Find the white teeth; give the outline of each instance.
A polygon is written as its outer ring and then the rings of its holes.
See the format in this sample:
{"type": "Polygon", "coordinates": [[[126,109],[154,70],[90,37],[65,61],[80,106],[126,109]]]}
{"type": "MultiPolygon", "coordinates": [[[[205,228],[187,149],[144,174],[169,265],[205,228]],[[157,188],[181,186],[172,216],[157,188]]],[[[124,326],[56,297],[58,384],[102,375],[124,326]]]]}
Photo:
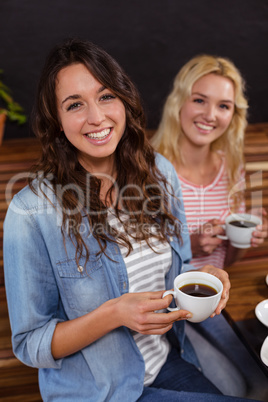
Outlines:
{"type": "Polygon", "coordinates": [[[196,123],[196,126],[204,130],[210,131],[213,130],[213,126],[208,126],[204,124],[200,123],[196,123]]]}
{"type": "Polygon", "coordinates": [[[110,133],[111,129],[107,129],[109,128],[105,129],[99,132],[87,134],[85,135],[89,138],[96,139],[103,139],[110,133]]]}

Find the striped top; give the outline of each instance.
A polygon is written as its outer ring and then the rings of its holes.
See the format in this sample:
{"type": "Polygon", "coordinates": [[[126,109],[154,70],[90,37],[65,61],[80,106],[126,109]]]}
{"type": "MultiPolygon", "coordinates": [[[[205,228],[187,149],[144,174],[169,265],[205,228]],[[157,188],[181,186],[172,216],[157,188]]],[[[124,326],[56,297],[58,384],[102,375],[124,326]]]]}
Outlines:
{"type": "MultiPolygon", "coordinates": [[[[231,212],[233,204],[229,196],[227,172],[225,166],[225,159],[222,155],[222,163],[218,173],[214,180],[208,186],[197,185],[190,182],[178,174],[182,190],[187,223],[190,235],[206,222],[212,219],[217,219],[224,220],[231,212]]],[[[211,255],[193,257],[191,264],[198,268],[200,268],[206,264],[211,264],[219,268],[224,268],[224,264],[227,248],[227,242],[223,241],[213,252],[211,255]]],[[[245,212],[245,206],[243,202],[239,208],[240,213],[245,212]]],[[[244,179],[244,175],[241,171],[241,179],[244,179]]]]}
{"type": "MultiPolygon", "coordinates": [[[[131,237],[131,232],[129,237],[133,250],[127,257],[127,247],[119,245],[125,263],[128,275],[130,293],[139,292],[165,290],[165,274],[170,270],[172,259],[171,248],[168,242],[163,243],[155,238],[151,238],[151,244],[156,253],[147,245],[146,241],[137,241],[131,237]]],[[[144,385],[147,386],[153,382],[165,362],[170,349],[169,343],[165,335],[145,335],[132,331],[134,339],[143,357],[145,364],[145,372],[144,385]]],[[[110,226],[120,231],[124,230],[122,224],[113,213],[109,209],[108,216],[108,221],[110,226]]],[[[128,216],[122,215],[121,219],[126,220],[128,216]]],[[[154,228],[152,226],[152,234],[154,228]]],[[[133,226],[133,231],[136,229],[133,226]]]]}

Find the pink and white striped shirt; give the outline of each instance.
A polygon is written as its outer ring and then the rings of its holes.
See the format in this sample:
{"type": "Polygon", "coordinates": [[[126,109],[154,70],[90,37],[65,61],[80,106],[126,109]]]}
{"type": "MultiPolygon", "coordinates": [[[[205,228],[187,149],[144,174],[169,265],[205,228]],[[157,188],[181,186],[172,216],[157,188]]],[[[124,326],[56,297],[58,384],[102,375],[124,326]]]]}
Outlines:
{"type": "MultiPolygon", "coordinates": [[[[184,205],[187,221],[188,228],[190,235],[206,222],[212,219],[219,219],[224,220],[231,212],[232,202],[229,198],[228,181],[227,172],[225,166],[225,158],[222,156],[222,163],[218,173],[214,180],[208,186],[197,185],[190,182],[181,176],[179,174],[183,196],[184,205]]],[[[219,268],[224,268],[224,263],[227,247],[227,242],[223,241],[214,251],[211,255],[209,255],[194,257],[191,262],[196,268],[200,268],[206,264],[211,264],[219,268]]],[[[239,212],[245,212],[245,206],[243,202],[239,208],[239,212]]],[[[244,175],[241,171],[241,181],[244,177],[244,175]]]]}

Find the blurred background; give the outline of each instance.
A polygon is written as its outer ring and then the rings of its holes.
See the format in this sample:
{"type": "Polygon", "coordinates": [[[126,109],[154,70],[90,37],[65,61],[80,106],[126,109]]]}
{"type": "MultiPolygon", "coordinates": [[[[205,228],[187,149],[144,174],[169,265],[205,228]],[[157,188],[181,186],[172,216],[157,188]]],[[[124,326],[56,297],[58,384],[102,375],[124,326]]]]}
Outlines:
{"type": "MultiPolygon", "coordinates": [[[[121,64],[137,86],[141,94],[147,118],[147,127],[153,130],[157,127],[165,99],[171,88],[174,77],[183,64],[198,53],[209,53],[230,58],[240,70],[247,84],[246,91],[250,106],[249,115],[249,123],[268,122],[268,110],[267,105],[268,83],[267,77],[268,69],[267,43],[268,33],[268,0],[260,0],[124,0],[0,0],[0,69],[5,70],[1,76],[6,85],[11,88],[14,99],[23,106],[28,116],[30,115],[39,75],[46,56],[51,47],[66,37],[73,36],[88,39],[104,48],[121,64]]],[[[5,139],[34,136],[28,123],[22,126],[6,121],[5,139]]]]}

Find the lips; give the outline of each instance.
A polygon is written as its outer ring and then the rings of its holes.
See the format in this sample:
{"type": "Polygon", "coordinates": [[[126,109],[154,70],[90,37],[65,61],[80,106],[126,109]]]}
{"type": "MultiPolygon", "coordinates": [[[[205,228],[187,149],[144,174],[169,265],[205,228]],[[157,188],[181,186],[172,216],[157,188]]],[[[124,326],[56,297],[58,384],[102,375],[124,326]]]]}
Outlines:
{"type": "Polygon", "coordinates": [[[86,134],[86,137],[90,139],[102,140],[106,138],[110,133],[111,132],[111,128],[105,128],[107,129],[103,129],[103,130],[98,132],[94,132],[86,134]]]}
{"type": "Polygon", "coordinates": [[[208,125],[203,123],[197,122],[196,121],[195,125],[202,130],[208,131],[209,132],[213,130],[214,128],[214,126],[208,125]]]}
{"type": "Polygon", "coordinates": [[[99,131],[87,133],[84,136],[88,142],[95,146],[102,146],[108,143],[109,143],[113,136],[113,128],[106,128],[104,129],[99,131]]]}

